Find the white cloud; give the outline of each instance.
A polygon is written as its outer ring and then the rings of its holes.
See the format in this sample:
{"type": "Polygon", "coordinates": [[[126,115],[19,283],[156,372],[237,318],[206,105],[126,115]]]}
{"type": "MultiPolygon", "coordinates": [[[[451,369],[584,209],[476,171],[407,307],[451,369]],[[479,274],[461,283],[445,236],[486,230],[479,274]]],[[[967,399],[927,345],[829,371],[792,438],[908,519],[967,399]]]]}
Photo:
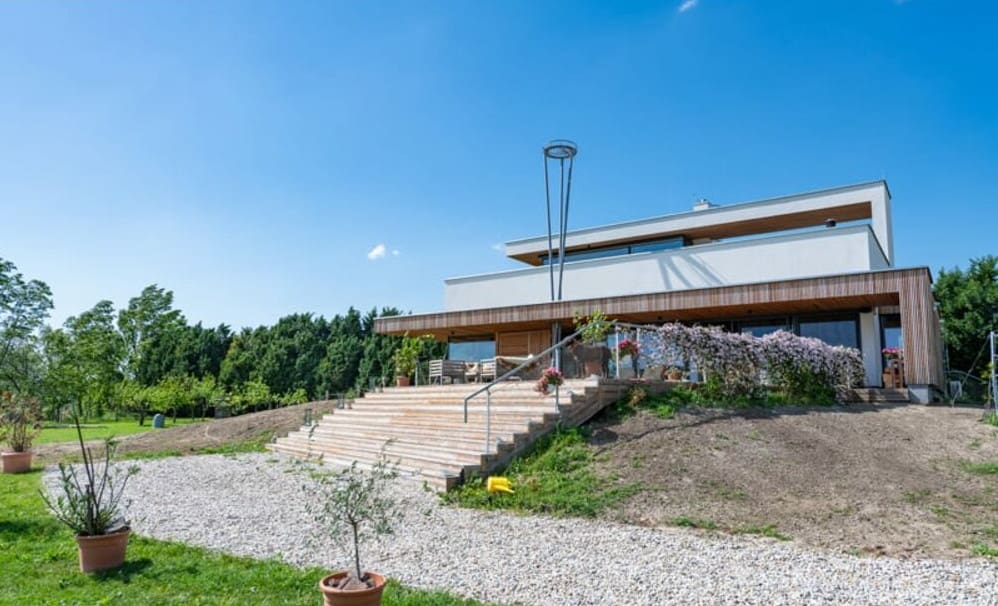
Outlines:
{"type": "Polygon", "coordinates": [[[398,256],[400,255],[400,251],[397,249],[393,249],[391,253],[394,256],[398,256]]]}
{"type": "Polygon", "coordinates": [[[678,13],[683,13],[688,11],[694,8],[699,4],[699,0],[684,0],[678,8],[678,13]]]}
{"type": "Polygon", "coordinates": [[[386,254],[386,248],[384,244],[376,244],[367,254],[368,259],[373,261],[384,258],[386,254]]]}
{"type": "Polygon", "coordinates": [[[504,250],[504,246],[500,243],[496,243],[491,246],[492,249],[499,252],[503,252],[504,250]]]}

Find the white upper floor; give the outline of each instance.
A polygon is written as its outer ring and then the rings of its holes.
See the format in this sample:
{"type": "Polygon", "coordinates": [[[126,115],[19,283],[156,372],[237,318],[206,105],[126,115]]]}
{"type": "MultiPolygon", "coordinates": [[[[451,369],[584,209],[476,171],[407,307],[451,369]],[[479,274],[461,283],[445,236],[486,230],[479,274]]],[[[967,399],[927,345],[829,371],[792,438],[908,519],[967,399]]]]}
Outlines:
{"type": "MultiPolygon", "coordinates": [[[[702,210],[567,232],[562,300],[608,297],[822,276],[885,269],[893,266],[890,195],[885,181],[869,183],[728,206],[699,205],[702,210]]],[[[541,303],[551,301],[547,235],[507,242],[506,255],[531,265],[525,268],[445,280],[445,311],[451,311],[541,303]]],[[[557,281],[557,254],[555,250],[555,275],[557,281]]]]}

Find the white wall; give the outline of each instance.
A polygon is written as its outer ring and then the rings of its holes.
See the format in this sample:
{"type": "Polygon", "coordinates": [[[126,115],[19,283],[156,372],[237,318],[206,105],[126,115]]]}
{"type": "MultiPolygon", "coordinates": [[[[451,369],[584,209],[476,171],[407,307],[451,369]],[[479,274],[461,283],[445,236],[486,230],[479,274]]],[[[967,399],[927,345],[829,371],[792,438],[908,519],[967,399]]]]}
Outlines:
{"type": "MultiPolygon", "coordinates": [[[[857,272],[879,268],[887,262],[870,242],[874,237],[868,225],[861,225],[727,243],[714,243],[673,250],[566,263],[564,268],[563,299],[570,300],[680,290],[857,272]]],[[[531,268],[445,280],[445,311],[451,311],[550,302],[549,267],[531,268]]]]}
{"type": "Polygon", "coordinates": [[[860,313],[860,339],[865,370],[867,386],[880,386],[882,380],[881,345],[879,325],[879,317],[876,312],[860,313]]]}

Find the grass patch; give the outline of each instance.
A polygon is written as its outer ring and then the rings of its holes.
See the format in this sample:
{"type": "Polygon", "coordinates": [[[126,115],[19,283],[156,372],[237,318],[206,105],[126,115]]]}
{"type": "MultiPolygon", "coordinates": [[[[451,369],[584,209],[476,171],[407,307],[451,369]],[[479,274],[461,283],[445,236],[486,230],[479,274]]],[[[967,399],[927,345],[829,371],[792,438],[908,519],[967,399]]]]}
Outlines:
{"type": "MultiPolygon", "coordinates": [[[[25,474],[0,476],[0,568],[8,582],[0,583],[0,604],[53,604],[176,605],[225,606],[249,603],[253,604],[311,606],[319,602],[318,580],[328,572],[318,568],[298,568],[273,560],[262,561],[226,555],[178,543],[161,541],[134,536],[130,539],[125,567],[116,571],[87,575],[78,572],[76,548],[72,533],[49,515],[38,493],[41,471],[25,474]]],[[[479,602],[457,598],[441,592],[418,591],[390,582],[384,594],[385,606],[480,606],[479,602]]]]}
{"type": "Polygon", "coordinates": [[[486,492],[484,479],[480,478],[466,483],[441,497],[445,502],[473,508],[488,509],[508,509],[522,512],[541,513],[563,516],[595,517],[613,505],[641,490],[640,484],[613,485],[613,480],[599,477],[593,469],[594,457],[586,442],[586,434],[582,428],[555,430],[538,440],[526,455],[513,460],[502,475],[509,477],[515,493],[492,496],[486,492]]]}
{"type": "Polygon", "coordinates": [[[998,558],[998,548],[993,548],[989,546],[983,544],[979,544],[972,550],[975,555],[986,557],[998,558]]]}
{"type": "Polygon", "coordinates": [[[998,462],[976,463],[965,462],[961,464],[962,469],[968,473],[988,475],[994,475],[998,474],[998,462]]]}
{"type": "Polygon", "coordinates": [[[674,518],[670,523],[674,526],[688,528],[695,528],[707,530],[717,530],[718,526],[715,522],[708,520],[685,517],[674,518]]]}
{"type": "MultiPolygon", "coordinates": [[[[110,437],[120,437],[153,431],[150,416],[144,425],[140,426],[136,419],[102,420],[80,423],[84,440],[100,440],[110,437]]],[[[70,423],[46,423],[34,441],[35,444],[44,444],[77,441],[76,428],[70,423]]],[[[189,425],[198,420],[179,418],[175,423],[167,417],[166,427],[189,425]]]]}
{"type": "Polygon", "coordinates": [[[998,413],[990,413],[984,417],[983,422],[992,426],[998,427],[998,413]]]}
{"type": "Polygon", "coordinates": [[[791,541],[790,537],[779,532],[774,525],[765,525],[761,526],[757,525],[753,525],[737,529],[733,532],[736,534],[745,534],[761,536],[776,539],[782,541],[791,541]]]}

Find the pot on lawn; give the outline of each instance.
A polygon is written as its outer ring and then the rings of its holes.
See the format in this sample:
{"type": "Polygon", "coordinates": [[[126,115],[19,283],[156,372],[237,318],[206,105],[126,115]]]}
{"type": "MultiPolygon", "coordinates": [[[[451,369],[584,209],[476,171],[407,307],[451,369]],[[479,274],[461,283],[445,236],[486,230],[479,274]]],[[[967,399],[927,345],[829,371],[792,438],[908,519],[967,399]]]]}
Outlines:
{"type": "Polygon", "coordinates": [[[346,570],[325,576],[320,582],[319,587],[323,594],[324,606],[380,606],[386,581],[382,575],[370,572],[365,573],[373,584],[371,588],[352,590],[346,590],[331,586],[330,582],[335,583],[345,578],[349,574],[346,570]]]}
{"type": "Polygon", "coordinates": [[[79,535],[76,538],[78,544],[80,569],[84,572],[93,572],[118,568],[124,564],[128,538],[131,531],[127,529],[104,535],[95,535],[91,536],[79,535]]]}
{"type": "Polygon", "coordinates": [[[396,387],[406,387],[410,386],[410,378],[407,376],[396,376],[396,387]]]}
{"type": "Polygon", "coordinates": [[[2,473],[21,473],[30,471],[32,454],[29,450],[24,452],[5,452],[0,455],[0,459],[2,459],[2,473]]]}

